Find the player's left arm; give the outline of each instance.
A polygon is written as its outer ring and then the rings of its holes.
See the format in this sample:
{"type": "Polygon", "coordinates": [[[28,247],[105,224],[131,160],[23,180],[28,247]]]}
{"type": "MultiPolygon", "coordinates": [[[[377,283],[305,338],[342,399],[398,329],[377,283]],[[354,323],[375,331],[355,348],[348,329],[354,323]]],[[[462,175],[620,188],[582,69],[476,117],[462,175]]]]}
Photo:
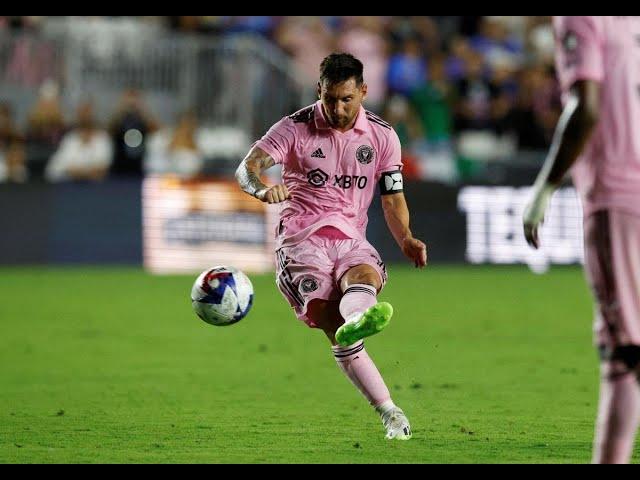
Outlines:
{"type": "Polygon", "coordinates": [[[580,155],[598,121],[600,108],[600,84],[592,80],[581,80],[575,83],[555,132],[553,143],[546,161],[535,183],[533,197],[525,209],[523,222],[526,240],[531,246],[537,249],[540,245],[538,234],[539,225],[543,222],[546,210],[553,194],[560,186],[565,176],[580,155]]]}
{"type": "Polygon", "coordinates": [[[426,245],[421,241],[413,237],[410,227],[410,215],[404,193],[400,192],[390,193],[384,194],[382,198],[382,205],[386,222],[392,234],[406,257],[413,262],[416,268],[424,268],[427,264],[427,252],[426,245]]]}

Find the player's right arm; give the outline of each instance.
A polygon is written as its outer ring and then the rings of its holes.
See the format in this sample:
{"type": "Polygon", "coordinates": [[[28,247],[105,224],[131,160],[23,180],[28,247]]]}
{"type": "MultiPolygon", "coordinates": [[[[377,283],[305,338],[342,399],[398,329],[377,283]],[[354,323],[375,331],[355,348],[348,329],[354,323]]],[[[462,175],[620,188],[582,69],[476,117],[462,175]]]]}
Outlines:
{"type": "Polygon", "coordinates": [[[551,198],[560,185],[564,177],[581,153],[598,121],[600,106],[600,87],[605,75],[605,41],[602,22],[602,17],[584,16],[562,16],[554,18],[554,25],[556,41],[556,64],[560,79],[568,95],[566,105],[555,132],[553,143],[544,166],[537,179],[533,189],[533,196],[525,210],[523,221],[526,240],[533,248],[539,248],[540,244],[538,230],[544,219],[545,213],[551,198]]]}
{"type": "Polygon", "coordinates": [[[540,225],[543,221],[549,203],[553,194],[560,186],[566,174],[578,158],[598,121],[599,115],[600,84],[591,80],[583,80],[575,84],[557,127],[552,147],[546,162],[535,183],[533,197],[525,209],[524,218],[524,229],[527,242],[536,249],[540,246],[538,231],[540,225]]]}
{"type": "Polygon", "coordinates": [[[421,241],[413,237],[409,224],[410,222],[410,214],[404,194],[402,191],[392,194],[382,196],[382,205],[385,219],[389,229],[405,256],[415,264],[416,268],[424,268],[427,264],[427,249],[425,244],[421,241]]]}
{"type": "Polygon", "coordinates": [[[252,196],[265,203],[273,204],[282,203],[291,197],[286,186],[282,184],[271,187],[266,186],[259,177],[262,173],[276,164],[275,160],[267,153],[258,147],[254,147],[240,165],[236,172],[236,178],[243,191],[252,196]]]}

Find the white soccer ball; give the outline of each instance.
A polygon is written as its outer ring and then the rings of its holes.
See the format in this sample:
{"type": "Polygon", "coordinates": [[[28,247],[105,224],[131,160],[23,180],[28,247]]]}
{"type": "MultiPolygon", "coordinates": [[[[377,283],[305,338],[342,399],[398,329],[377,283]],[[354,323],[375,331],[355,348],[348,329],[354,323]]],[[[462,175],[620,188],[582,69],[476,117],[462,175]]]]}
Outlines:
{"type": "Polygon", "coordinates": [[[252,283],[248,277],[240,270],[231,267],[219,266],[203,272],[194,283],[191,293],[192,304],[195,312],[206,323],[216,326],[227,326],[237,323],[247,315],[252,307],[254,294],[252,283]]]}

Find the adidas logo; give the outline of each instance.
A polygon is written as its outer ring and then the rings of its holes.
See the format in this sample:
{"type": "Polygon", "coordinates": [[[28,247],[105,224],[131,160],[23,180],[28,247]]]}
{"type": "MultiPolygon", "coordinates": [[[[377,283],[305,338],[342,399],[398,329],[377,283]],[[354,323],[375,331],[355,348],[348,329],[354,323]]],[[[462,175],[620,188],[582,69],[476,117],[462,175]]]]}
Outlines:
{"type": "Polygon", "coordinates": [[[319,148],[311,154],[311,157],[314,158],[320,158],[325,159],[326,157],[323,152],[321,148],[319,148]]]}

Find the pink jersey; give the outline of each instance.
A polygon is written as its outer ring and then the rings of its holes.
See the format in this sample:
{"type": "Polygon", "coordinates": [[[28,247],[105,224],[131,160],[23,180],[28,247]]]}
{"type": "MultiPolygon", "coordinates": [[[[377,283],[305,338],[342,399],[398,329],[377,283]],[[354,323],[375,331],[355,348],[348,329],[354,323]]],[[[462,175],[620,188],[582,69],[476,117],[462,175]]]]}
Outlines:
{"type": "Polygon", "coordinates": [[[566,100],[569,90],[577,80],[592,80],[601,83],[601,110],[599,123],[582,157],[577,163],[572,172],[575,184],[582,197],[585,214],[589,215],[599,210],[614,208],[640,215],[640,16],[557,16],[554,20],[557,48],[556,62],[560,81],[566,100]]]}
{"type": "MultiPolygon", "coordinates": [[[[275,124],[256,146],[270,155],[283,169],[283,180],[293,198],[283,203],[278,248],[299,243],[322,227],[333,226],[352,239],[365,239],[369,208],[381,177],[385,173],[398,172],[402,169],[400,140],[389,124],[362,107],[353,129],[343,133],[331,128],[324,114],[320,101],[275,124]]],[[[398,190],[402,187],[399,181],[398,190]]]]}

